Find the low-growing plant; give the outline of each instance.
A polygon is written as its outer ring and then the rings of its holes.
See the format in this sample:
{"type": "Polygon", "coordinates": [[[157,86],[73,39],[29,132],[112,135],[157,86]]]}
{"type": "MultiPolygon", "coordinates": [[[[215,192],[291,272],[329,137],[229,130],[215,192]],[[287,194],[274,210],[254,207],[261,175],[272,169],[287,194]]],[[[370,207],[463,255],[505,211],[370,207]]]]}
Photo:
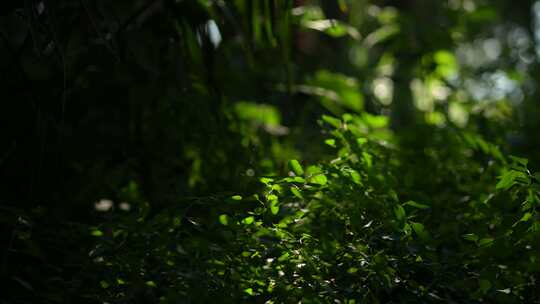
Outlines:
{"type": "Polygon", "coordinates": [[[259,178],[264,189],[252,195],[219,196],[184,200],[178,207],[151,214],[140,200],[132,213],[122,216],[112,215],[113,220],[96,228],[97,244],[91,255],[102,269],[101,296],[115,302],[160,301],[164,303],[242,302],[259,303],[371,303],[406,302],[503,303],[528,302],[538,298],[535,284],[538,274],[540,217],[538,213],[540,175],[529,172],[526,159],[505,155],[494,145],[475,133],[450,127],[416,127],[414,141],[408,141],[406,133],[396,137],[387,127],[387,118],[380,116],[344,114],[341,118],[323,116],[320,123],[327,137],[325,141],[336,157],[314,164],[303,164],[296,159],[289,162],[290,176],[259,178]]]}

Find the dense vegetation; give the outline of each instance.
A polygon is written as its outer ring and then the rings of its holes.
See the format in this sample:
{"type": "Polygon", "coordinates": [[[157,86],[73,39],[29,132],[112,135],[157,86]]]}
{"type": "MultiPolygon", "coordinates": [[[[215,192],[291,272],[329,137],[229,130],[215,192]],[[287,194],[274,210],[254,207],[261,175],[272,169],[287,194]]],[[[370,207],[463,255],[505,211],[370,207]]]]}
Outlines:
{"type": "Polygon", "coordinates": [[[233,1],[192,0],[40,1],[5,1],[0,4],[0,78],[5,100],[0,115],[3,148],[0,152],[0,232],[3,241],[0,303],[509,303],[538,303],[540,296],[536,284],[540,277],[540,126],[538,101],[540,73],[540,1],[445,0],[233,1]]]}

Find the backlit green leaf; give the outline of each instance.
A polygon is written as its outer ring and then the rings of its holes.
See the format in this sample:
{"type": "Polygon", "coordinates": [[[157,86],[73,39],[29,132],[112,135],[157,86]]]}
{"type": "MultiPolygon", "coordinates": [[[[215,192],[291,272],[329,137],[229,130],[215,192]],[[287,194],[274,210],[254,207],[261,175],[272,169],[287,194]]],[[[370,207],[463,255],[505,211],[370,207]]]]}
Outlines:
{"type": "Polygon", "coordinates": [[[219,222],[223,225],[227,226],[228,224],[228,215],[224,214],[223,214],[219,216],[219,222]]]}
{"type": "Polygon", "coordinates": [[[298,161],[299,160],[292,159],[294,160],[290,160],[289,163],[290,169],[298,176],[302,176],[304,173],[304,171],[302,167],[298,161]]]}
{"type": "Polygon", "coordinates": [[[273,200],[271,203],[270,207],[271,211],[272,214],[276,215],[279,211],[279,206],[277,200],[273,200]]]}
{"type": "Polygon", "coordinates": [[[327,145],[335,148],[336,147],[336,143],[334,139],[327,139],[326,141],[325,139],[325,144],[327,144],[327,145]]]}
{"type": "Polygon", "coordinates": [[[295,196],[298,198],[303,199],[303,197],[299,189],[295,187],[291,187],[290,190],[294,195],[295,196]]]}
{"type": "Polygon", "coordinates": [[[245,218],[242,221],[244,224],[249,225],[253,223],[254,221],[254,217],[252,216],[250,216],[245,218]]]}
{"type": "Polygon", "coordinates": [[[338,119],[327,115],[323,115],[322,117],[323,121],[327,122],[327,123],[336,128],[340,128],[341,126],[341,121],[338,119]]]}
{"type": "Polygon", "coordinates": [[[322,185],[326,185],[328,180],[326,176],[327,175],[321,174],[323,173],[319,173],[312,176],[311,175],[310,182],[312,183],[322,185]]]}
{"type": "Polygon", "coordinates": [[[92,229],[90,233],[93,236],[99,237],[104,235],[102,231],[98,229],[92,229]]]}

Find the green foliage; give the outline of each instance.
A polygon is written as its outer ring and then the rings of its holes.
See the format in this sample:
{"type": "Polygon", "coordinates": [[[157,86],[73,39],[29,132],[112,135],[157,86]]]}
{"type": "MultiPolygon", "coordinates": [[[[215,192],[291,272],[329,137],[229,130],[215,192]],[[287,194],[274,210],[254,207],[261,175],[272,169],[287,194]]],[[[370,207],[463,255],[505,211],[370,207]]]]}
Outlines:
{"type": "Polygon", "coordinates": [[[60,1],[11,1],[0,6],[0,79],[9,101],[0,112],[5,149],[0,153],[0,232],[6,245],[0,268],[4,290],[1,303],[211,303],[215,302],[282,303],[432,303],[536,303],[540,297],[535,288],[539,273],[540,189],[538,125],[538,29],[540,6],[529,1],[276,1],[264,0],[60,1]]]}
{"type": "Polygon", "coordinates": [[[483,139],[446,129],[432,130],[425,134],[422,154],[410,153],[411,147],[398,143],[394,137],[382,140],[374,133],[362,130],[362,126],[371,125],[378,118],[349,115],[344,119],[324,117],[325,127],[331,135],[336,153],[333,159],[303,168],[297,160],[290,161],[290,168],[297,177],[261,178],[265,190],[233,204],[217,197],[201,198],[175,211],[168,210],[134,226],[126,224],[129,218],[118,217],[112,229],[131,228],[119,241],[102,236],[99,266],[113,277],[121,273],[132,280],[106,290],[111,298],[129,294],[138,283],[160,278],[155,287],[156,296],[167,302],[181,297],[194,296],[201,300],[226,295],[226,302],[296,302],[300,300],[318,303],[336,301],[385,302],[394,299],[405,301],[504,302],[528,301],[537,297],[533,277],[538,271],[538,227],[536,206],[540,202],[538,181],[528,170],[525,158],[504,157],[483,139]],[[125,248],[116,248],[113,243],[131,244],[125,248]],[[475,142],[481,142],[491,149],[483,149],[475,142]],[[181,217],[180,224],[172,225],[176,217],[181,217]],[[190,211],[200,205],[198,212],[190,211]]]}
{"type": "Polygon", "coordinates": [[[314,77],[308,81],[308,86],[301,86],[302,92],[318,96],[321,100],[321,103],[327,110],[336,115],[341,114],[345,111],[355,111],[360,112],[363,108],[363,97],[359,89],[359,85],[355,79],[339,74],[333,73],[323,70],[318,70],[314,77]]]}

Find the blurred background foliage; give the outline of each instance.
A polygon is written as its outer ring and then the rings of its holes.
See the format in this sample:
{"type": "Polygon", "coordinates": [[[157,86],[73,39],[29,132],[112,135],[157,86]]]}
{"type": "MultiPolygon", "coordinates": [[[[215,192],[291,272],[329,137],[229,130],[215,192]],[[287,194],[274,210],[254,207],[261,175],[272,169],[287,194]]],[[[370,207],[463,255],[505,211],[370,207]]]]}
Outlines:
{"type": "MultiPolygon", "coordinates": [[[[157,232],[172,228],[158,217],[148,226],[138,227],[146,216],[177,212],[185,216],[171,221],[196,223],[183,234],[198,230],[201,221],[211,222],[224,211],[218,201],[242,201],[240,197],[263,191],[269,186],[258,178],[290,175],[289,159],[301,159],[305,165],[334,160],[336,156],[334,131],[351,132],[401,152],[390,155],[398,162],[380,170],[412,170],[399,181],[407,184],[404,198],[424,188],[424,199],[441,194],[445,187],[418,178],[432,173],[433,168],[458,176],[448,190],[479,194],[490,181],[463,190],[459,184],[472,179],[468,172],[484,159],[466,149],[479,149],[496,160],[509,153],[528,158],[531,171],[540,164],[540,116],[538,81],[540,77],[540,2],[491,0],[340,0],[336,1],[294,0],[148,0],[126,1],[79,0],[75,1],[12,0],[0,3],[0,79],[4,100],[0,116],[3,143],[0,158],[0,229],[5,246],[2,259],[3,285],[14,292],[5,296],[4,303],[94,301],[105,289],[113,300],[131,302],[137,295],[111,292],[111,285],[88,257],[96,257],[95,239],[132,230],[151,240],[157,232]],[[470,157],[470,169],[460,167],[470,157]],[[463,141],[453,139],[455,133],[463,135],[463,141]]],[[[107,261],[128,274],[148,243],[131,240],[133,258],[127,263],[107,261]]],[[[201,277],[194,275],[174,288],[189,288],[201,277]]],[[[153,287],[157,282],[132,280],[131,284],[153,287]]],[[[394,184],[393,173],[385,176],[389,193],[394,184]]],[[[191,248],[206,246],[203,240],[192,240],[191,248]]],[[[257,292],[247,287],[244,297],[257,292]]],[[[194,264],[181,271],[196,271],[194,264]]],[[[143,295],[153,301],[153,291],[143,295]]],[[[113,278],[113,270],[104,271],[113,278]]]]}

